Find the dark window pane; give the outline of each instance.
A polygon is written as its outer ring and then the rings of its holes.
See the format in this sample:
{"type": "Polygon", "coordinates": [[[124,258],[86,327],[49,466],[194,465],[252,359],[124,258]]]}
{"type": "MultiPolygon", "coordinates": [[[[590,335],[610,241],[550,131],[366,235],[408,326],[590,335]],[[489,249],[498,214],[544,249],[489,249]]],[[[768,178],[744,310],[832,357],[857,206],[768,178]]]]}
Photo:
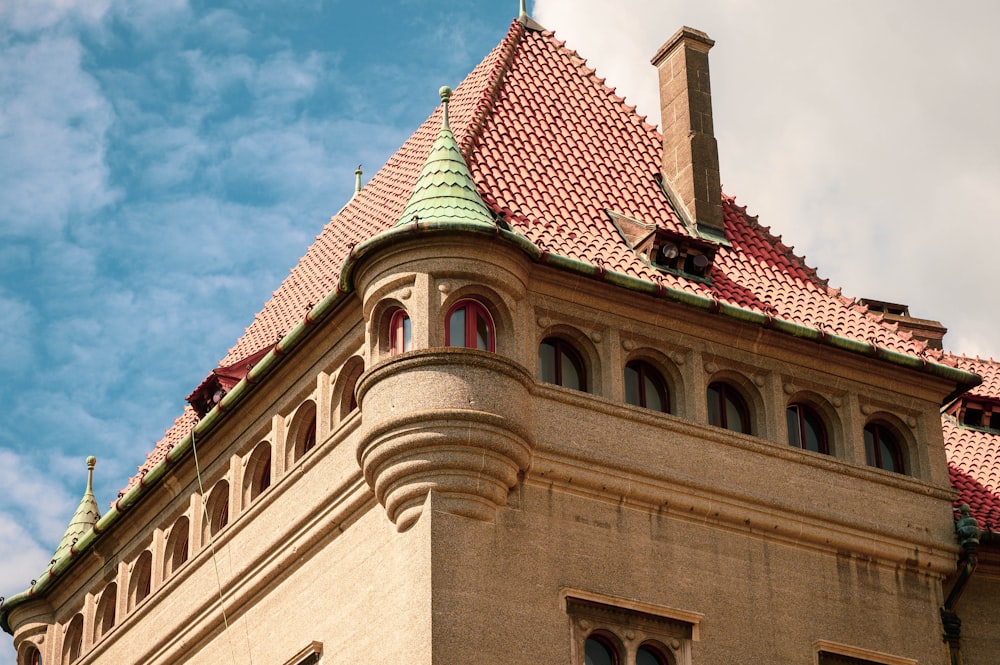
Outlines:
{"type": "Polygon", "coordinates": [[[449,322],[449,338],[448,345],[455,347],[465,347],[466,312],[464,307],[460,307],[452,312],[449,322]]]}
{"type": "Polygon", "coordinates": [[[586,640],[585,649],[585,659],[586,665],[615,665],[615,659],[611,650],[603,641],[593,637],[586,640]]]}
{"type": "Polygon", "coordinates": [[[714,426],[725,428],[732,431],[750,434],[750,429],[749,417],[745,403],[741,395],[727,383],[715,382],[708,386],[707,395],[709,423],[714,426]]]}
{"type": "Polygon", "coordinates": [[[658,652],[648,647],[644,646],[639,648],[636,655],[636,665],[665,665],[666,662],[658,652]]]}
{"type": "Polygon", "coordinates": [[[539,379],[544,382],[549,383],[556,383],[556,351],[555,344],[547,340],[542,342],[539,348],[539,379]]]}
{"type": "Polygon", "coordinates": [[[889,471],[898,472],[901,470],[897,468],[896,459],[896,452],[889,442],[880,439],[880,448],[881,468],[889,471]]]}
{"type": "Polygon", "coordinates": [[[870,427],[866,427],[864,430],[864,436],[866,456],[866,463],[871,466],[878,466],[877,461],[876,444],[874,430],[870,427]]]}
{"type": "Polygon", "coordinates": [[[644,406],[649,409],[664,412],[668,411],[665,396],[665,389],[657,374],[654,374],[652,368],[647,368],[644,378],[644,406]]]}
{"type": "Polygon", "coordinates": [[[630,404],[642,406],[640,398],[640,378],[638,370],[631,364],[626,366],[624,373],[625,387],[625,401],[630,404]]]}
{"type": "Polygon", "coordinates": [[[407,352],[411,350],[412,346],[412,322],[408,316],[404,316],[402,323],[402,351],[407,352]]]}
{"type": "Polygon", "coordinates": [[[489,350],[489,327],[484,315],[480,312],[475,312],[476,326],[476,348],[480,350],[489,350]]]}
{"type": "Polygon", "coordinates": [[[805,448],[815,452],[828,453],[824,427],[817,413],[810,408],[806,407],[802,407],[800,411],[802,415],[803,425],[802,429],[805,431],[805,448]]]}
{"type": "Polygon", "coordinates": [[[567,353],[561,353],[561,380],[560,385],[569,388],[577,390],[581,390],[581,380],[580,373],[573,358],[567,353]]]}
{"type": "Polygon", "coordinates": [[[790,446],[797,447],[802,447],[801,430],[799,419],[799,412],[798,407],[793,405],[786,408],[786,422],[788,434],[788,441],[790,446]]]}
{"type": "Polygon", "coordinates": [[[902,451],[895,437],[888,428],[878,424],[870,424],[865,427],[864,432],[866,451],[866,460],[869,465],[886,470],[904,474],[902,451]]]}
{"type": "Polygon", "coordinates": [[[739,432],[746,432],[744,420],[738,403],[728,395],[725,401],[726,411],[726,426],[728,430],[739,432]]]}
{"type": "Polygon", "coordinates": [[[714,426],[719,427],[724,427],[722,406],[721,405],[721,395],[718,387],[713,384],[708,387],[707,394],[709,423],[714,426]]]}

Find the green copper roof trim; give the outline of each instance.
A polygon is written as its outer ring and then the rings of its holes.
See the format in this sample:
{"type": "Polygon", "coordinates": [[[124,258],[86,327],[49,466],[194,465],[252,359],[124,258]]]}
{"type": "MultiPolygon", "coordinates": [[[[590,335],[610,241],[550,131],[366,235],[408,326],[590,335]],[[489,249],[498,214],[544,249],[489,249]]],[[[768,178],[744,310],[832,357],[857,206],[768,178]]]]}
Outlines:
{"type": "Polygon", "coordinates": [[[100,511],[93,490],[93,471],[96,464],[96,458],[90,455],[86,461],[88,472],[88,478],[85,492],[72,518],[53,555],[53,562],[65,556],[84,534],[88,532],[101,517],[100,511]]]}
{"type": "Polygon", "coordinates": [[[465,224],[474,223],[493,228],[495,224],[492,215],[479,195],[478,190],[450,127],[448,113],[451,88],[443,87],[439,90],[443,106],[442,126],[413,189],[411,196],[395,226],[417,223],[443,222],[465,224]]]}
{"type": "Polygon", "coordinates": [[[0,628],[10,634],[9,615],[13,609],[45,593],[93,544],[100,536],[118,523],[126,513],[157,485],[171,468],[190,454],[195,438],[200,442],[221,422],[227,413],[237,408],[256,385],[260,383],[311,334],[312,330],[340,306],[354,291],[353,277],[357,264],[373,253],[411,237],[418,237],[427,234],[466,234],[495,237],[524,251],[532,260],[544,265],[606,282],[611,285],[667,300],[802,339],[808,340],[924,373],[956,384],[955,390],[944,402],[981,383],[982,378],[973,373],[874,345],[868,342],[838,335],[719,301],[710,297],[617,272],[543,250],[522,235],[502,228],[493,223],[492,216],[488,225],[477,220],[455,221],[441,220],[397,225],[357,245],[342,264],[339,284],[307,313],[304,319],[283,337],[214,408],[199,421],[189,433],[103,516],[42,574],[31,588],[7,599],[0,607],[0,628]]]}

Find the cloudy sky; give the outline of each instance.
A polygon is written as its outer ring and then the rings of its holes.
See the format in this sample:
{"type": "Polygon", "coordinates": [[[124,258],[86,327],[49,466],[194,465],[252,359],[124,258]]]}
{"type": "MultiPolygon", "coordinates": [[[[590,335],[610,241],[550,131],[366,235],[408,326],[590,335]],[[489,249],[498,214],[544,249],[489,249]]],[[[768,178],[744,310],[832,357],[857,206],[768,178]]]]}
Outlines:
{"type": "MultiPolygon", "coordinates": [[[[0,404],[0,596],[21,592],[46,564],[83,490],[86,454],[98,456],[96,491],[102,507],[110,502],[183,406],[183,398],[214,367],[328,219],[350,196],[356,164],[372,174],[434,108],[440,84],[455,85],[504,36],[518,1],[405,0],[367,3],[326,0],[0,0],[0,404]]],[[[847,294],[908,303],[914,315],[944,321],[949,350],[1000,357],[1000,315],[989,286],[998,282],[1000,147],[1000,44],[992,34],[1000,20],[1000,3],[862,2],[651,0],[540,0],[529,5],[535,18],[575,48],[652,121],[659,123],[655,72],[648,59],[682,23],[705,30],[718,42],[711,54],[715,116],[724,187],[847,294]]],[[[0,661],[13,658],[9,640],[1,639],[0,661]]]]}

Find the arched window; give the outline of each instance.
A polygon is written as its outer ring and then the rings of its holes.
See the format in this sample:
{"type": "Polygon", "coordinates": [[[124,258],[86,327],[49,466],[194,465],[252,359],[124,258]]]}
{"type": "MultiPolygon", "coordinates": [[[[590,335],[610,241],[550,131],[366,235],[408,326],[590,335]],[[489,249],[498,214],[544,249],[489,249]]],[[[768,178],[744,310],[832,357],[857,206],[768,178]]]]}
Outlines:
{"type": "Polygon", "coordinates": [[[593,634],[586,639],[585,644],[585,665],[621,665],[618,651],[612,641],[600,634],[593,634]]]}
{"type": "Polygon", "coordinates": [[[666,654],[666,650],[659,645],[652,643],[643,643],[636,652],[636,665],[669,665],[671,661],[666,654]]]}
{"type": "Polygon", "coordinates": [[[82,649],[83,625],[83,618],[81,614],[76,614],[66,629],[63,648],[63,664],[68,665],[74,663],[80,658],[82,649]]]}
{"type": "Polygon", "coordinates": [[[495,337],[493,320],[486,308],[479,302],[475,300],[461,300],[450,309],[447,316],[446,341],[446,346],[471,348],[495,352],[495,337]]]}
{"type": "Polygon", "coordinates": [[[339,397],[340,401],[338,412],[340,421],[344,419],[352,412],[358,408],[356,389],[357,383],[361,376],[364,370],[364,362],[360,357],[354,356],[347,361],[341,370],[341,375],[344,379],[340,382],[340,393],[339,397]]]}
{"type": "Polygon", "coordinates": [[[218,482],[212,491],[208,500],[207,509],[208,518],[207,531],[207,535],[210,537],[215,535],[228,524],[229,518],[229,483],[223,480],[218,482]]]}
{"type": "Polygon", "coordinates": [[[631,361],[625,367],[624,375],[625,383],[625,399],[627,403],[666,413],[670,413],[670,400],[666,382],[660,372],[646,361],[631,361]]]}
{"type": "Polygon", "coordinates": [[[892,432],[885,426],[875,423],[870,423],[864,429],[864,435],[867,465],[898,473],[905,473],[901,447],[892,432]]]}
{"type": "Polygon", "coordinates": [[[165,550],[165,564],[164,577],[168,576],[177,570],[181,565],[187,561],[189,554],[189,538],[190,524],[187,517],[182,516],[171,527],[165,550]]]}
{"type": "Polygon", "coordinates": [[[582,391],[587,391],[587,381],[585,365],[578,351],[569,342],[557,337],[551,337],[543,340],[539,347],[539,380],[564,387],[582,391]]]}
{"type": "Polygon", "coordinates": [[[797,403],[789,405],[786,410],[786,417],[789,445],[825,454],[830,453],[826,430],[822,419],[814,409],[806,404],[797,403]]]}
{"type": "MultiPolygon", "coordinates": [[[[245,497],[248,502],[252,502],[265,490],[271,485],[271,445],[266,441],[260,443],[251,455],[248,461],[245,482],[245,497]]],[[[312,422],[312,433],[313,447],[315,444],[315,422],[312,422]]]]}
{"type": "Polygon", "coordinates": [[[734,387],[727,383],[721,382],[713,382],[708,386],[707,395],[709,423],[714,426],[746,434],[751,434],[751,425],[749,413],[745,399],[734,387]]]}
{"type": "Polygon", "coordinates": [[[389,351],[392,356],[407,352],[412,349],[412,325],[411,320],[406,311],[402,309],[395,309],[391,315],[389,325],[389,351]]]}
{"type": "Polygon", "coordinates": [[[94,637],[96,641],[108,633],[114,626],[116,622],[117,587],[115,583],[109,583],[102,593],[95,617],[95,624],[94,637]]]}
{"type": "Polygon", "coordinates": [[[291,454],[287,464],[294,463],[300,459],[316,445],[316,418],[317,411],[315,403],[311,400],[306,400],[297,409],[288,430],[288,443],[291,454]]]}
{"type": "Polygon", "coordinates": [[[152,556],[150,550],[146,550],[141,553],[133,566],[129,581],[129,610],[131,611],[150,595],[151,591],[152,569],[152,556]]]}
{"type": "Polygon", "coordinates": [[[42,665],[42,660],[40,652],[33,644],[28,643],[22,647],[21,654],[17,661],[19,665],[42,665]]]}

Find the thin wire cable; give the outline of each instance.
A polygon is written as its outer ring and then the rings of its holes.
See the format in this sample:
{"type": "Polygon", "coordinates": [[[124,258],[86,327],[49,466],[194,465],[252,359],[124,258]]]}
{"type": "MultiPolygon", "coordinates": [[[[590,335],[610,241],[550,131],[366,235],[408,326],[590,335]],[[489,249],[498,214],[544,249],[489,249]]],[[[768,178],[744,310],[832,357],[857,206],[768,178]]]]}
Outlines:
{"type": "MultiPolygon", "coordinates": [[[[219,604],[224,624],[224,628],[231,651],[233,665],[238,665],[234,644],[224,604],[224,599],[220,573],[217,558],[217,554],[214,544],[214,535],[211,525],[211,519],[208,510],[197,451],[194,428],[191,433],[193,455],[199,489],[202,499],[203,516],[208,527],[209,540],[208,542],[215,571],[219,596],[219,604]]],[[[252,654],[249,662],[252,664],[252,654]]]]}

